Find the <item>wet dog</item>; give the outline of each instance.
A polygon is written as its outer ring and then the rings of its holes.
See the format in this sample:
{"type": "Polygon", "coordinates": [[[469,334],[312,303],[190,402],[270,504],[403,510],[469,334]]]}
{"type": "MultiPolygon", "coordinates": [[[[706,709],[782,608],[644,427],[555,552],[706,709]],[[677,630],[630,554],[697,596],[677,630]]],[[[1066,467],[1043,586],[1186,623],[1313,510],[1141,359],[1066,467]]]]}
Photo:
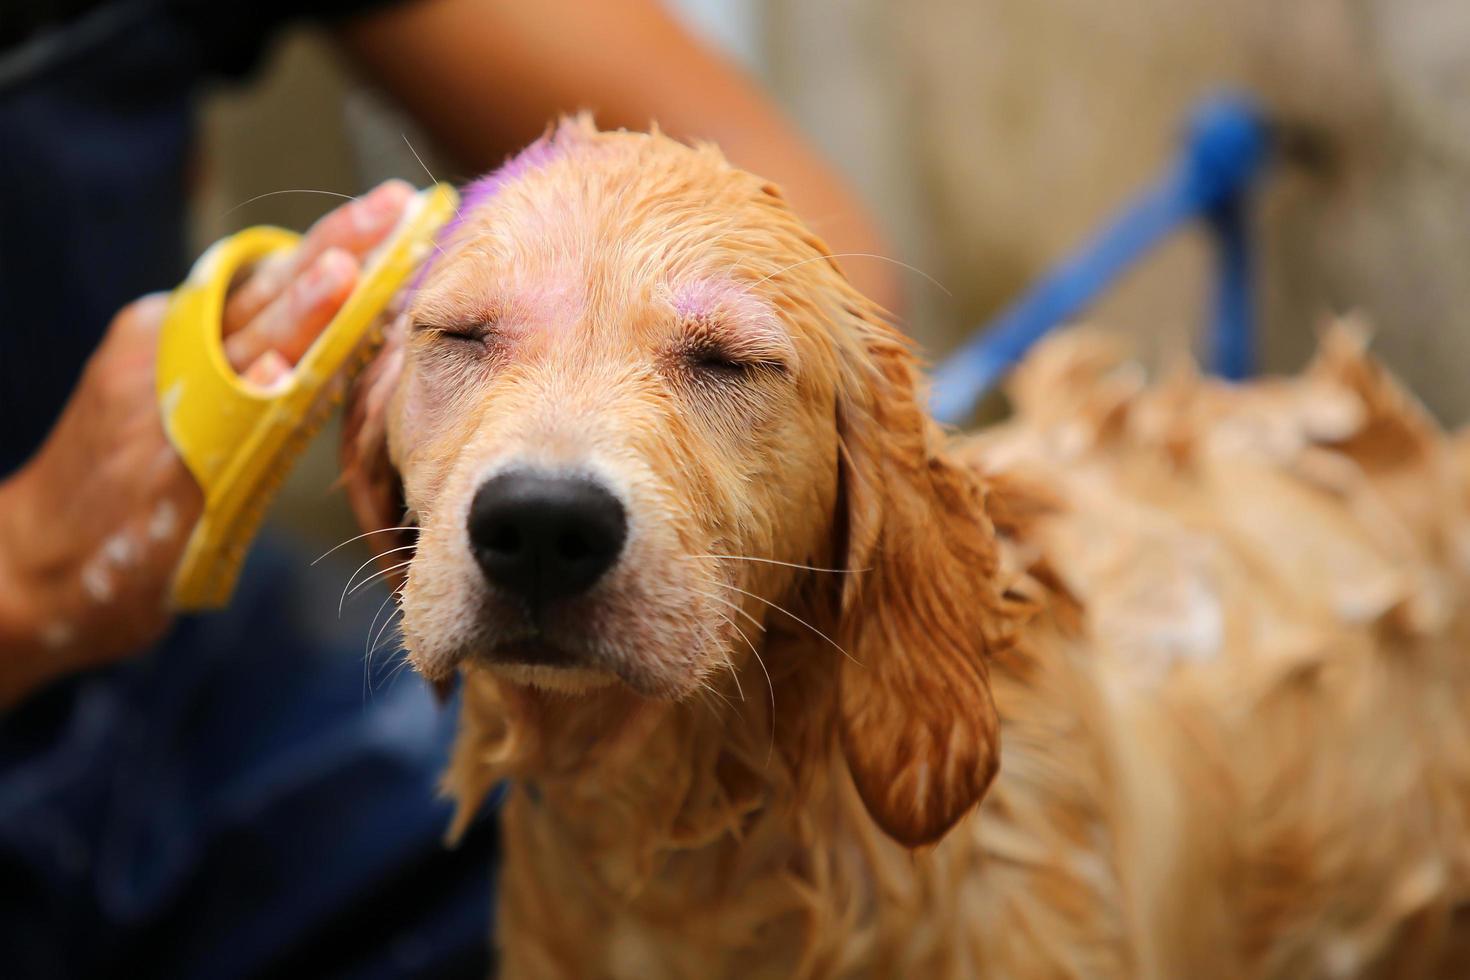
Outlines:
{"type": "Polygon", "coordinates": [[[1454,975],[1455,914],[1470,889],[1470,755],[1467,482],[1442,434],[1363,355],[1350,332],[1336,334],[1303,378],[1230,389],[1188,375],[1151,389],[1092,338],[1066,337],[1035,356],[1017,376],[1017,419],[977,438],[951,439],[925,415],[915,357],[767,182],[731,167],[715,149],[634,133],[600,133],[578,118],[474,186],[355,397],[346,444],[348,483],[365,528],[410,524],[414,552],[401,593],[403,635],[413,666],[431,681],[464,678],[462,734],[446,782],[467,816],[494,782],[509,778],[498,931],[509,976],[1057,976],[1170,977],[1454,975]]]}

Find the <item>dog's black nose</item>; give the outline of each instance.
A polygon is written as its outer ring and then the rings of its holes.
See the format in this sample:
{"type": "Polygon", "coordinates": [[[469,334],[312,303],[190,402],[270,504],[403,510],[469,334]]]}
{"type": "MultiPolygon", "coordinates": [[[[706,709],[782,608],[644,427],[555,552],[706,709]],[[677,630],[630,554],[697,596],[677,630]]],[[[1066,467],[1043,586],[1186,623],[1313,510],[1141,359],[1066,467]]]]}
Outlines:
{"type": "Polygon", "coordinates": [[[478,488],[468,516],[468,538],[477,561],[487,578],[504,590],[535,602],[579,594],[596,582],[617,560],[626,536],[626,512],[616,496],[591,479],[525,471],[511,471],[494,477],[478,488]]]}

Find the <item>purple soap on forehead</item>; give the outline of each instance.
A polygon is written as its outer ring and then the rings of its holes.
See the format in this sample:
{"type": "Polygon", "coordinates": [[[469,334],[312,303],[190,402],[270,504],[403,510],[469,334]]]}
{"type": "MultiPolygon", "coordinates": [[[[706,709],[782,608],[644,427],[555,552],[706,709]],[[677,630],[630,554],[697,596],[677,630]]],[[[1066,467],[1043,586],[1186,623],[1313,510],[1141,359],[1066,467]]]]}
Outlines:
{"type": "Polygon", "coordinates": [[[560,147],[555,143],[553,133],[542,136],[505,162],[501,167],[465,186],[462,195],[462,213],[469,211],[487,202],[509,183],[551,162],[560,155],[560,147]]]}
{"type": "Polygon", "coordinates": [[[416,290],[427,276],[445,246],[460,229],[469,215],[495,197],[505,186],[556,159],[560,154],[560,148],[556,143],[554,133],[548,133],[530,144],[495,170],[467,184],[462,190],[456,215],[440,229],[435,238],[435,249],[419,268],[409,284],[409,290],[416,290]]]}

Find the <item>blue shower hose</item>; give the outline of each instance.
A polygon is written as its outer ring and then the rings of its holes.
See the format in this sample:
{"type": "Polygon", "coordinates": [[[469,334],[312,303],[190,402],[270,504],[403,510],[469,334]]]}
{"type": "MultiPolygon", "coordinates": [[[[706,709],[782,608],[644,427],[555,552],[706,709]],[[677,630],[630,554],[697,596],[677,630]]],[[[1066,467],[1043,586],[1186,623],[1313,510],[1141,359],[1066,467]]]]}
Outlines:
{"type": "Polygon", "coordinates": [[[1180,151],[1162,176],[1129,205],[1111,223],[937,367],[932,376],[931,410],[939,421],[956,425],[968,419],[979,402],[1043,335],[1055,327],[1075,318],[1101,293],[1164,238],[1188,222],[1199,218],[1209,230],[1215,247],[1216,293],[1207,357],[1214,372],[1230,380],[1244,379],[1255,370],[1255,336],[1252,300],[1252,266],[1247,221],[1251,192],[1268,168],[1271,140],[1266,118],[1247,96],[1221,93],[1200,103],[1188,119],[1180,151]]]}

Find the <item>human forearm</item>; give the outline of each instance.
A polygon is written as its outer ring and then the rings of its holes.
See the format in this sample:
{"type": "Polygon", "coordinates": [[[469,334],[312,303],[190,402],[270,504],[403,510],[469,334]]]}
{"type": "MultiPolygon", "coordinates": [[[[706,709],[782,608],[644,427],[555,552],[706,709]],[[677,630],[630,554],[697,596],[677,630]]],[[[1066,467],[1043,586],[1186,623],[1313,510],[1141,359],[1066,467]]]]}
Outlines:
{"type": "MultiPolygon", "coordinates": [[[[812,150],[773,104],[745,74],[692,37],[656,0],[497,2],[493,0],[420,0],[399,5],[346,25],[340,34],[347,49],[468,167],[485,170],[541,133],[555,115],[591,107],[603,127],[645,128],[654,122],[677,138],[714,140],[734,163],[778,182],[795,209],[807,217],[835,252],[888,254],[881,233],[838,173],[812,150]]],[[[842,263],[859,287],[884,305],[897,310],[900,296],[892,266],[879,260],[853,259],[842,263]]]]}
{"type": "Polygon", "coordinates": [[[25,560],[25,543],[18,531],[31,516],[24,501],[20,473],[0,482],[0,712],[15,703],[26,693],[42,685],[59,668],[57,655],[47,648],[41,587],[25,560]]]}

